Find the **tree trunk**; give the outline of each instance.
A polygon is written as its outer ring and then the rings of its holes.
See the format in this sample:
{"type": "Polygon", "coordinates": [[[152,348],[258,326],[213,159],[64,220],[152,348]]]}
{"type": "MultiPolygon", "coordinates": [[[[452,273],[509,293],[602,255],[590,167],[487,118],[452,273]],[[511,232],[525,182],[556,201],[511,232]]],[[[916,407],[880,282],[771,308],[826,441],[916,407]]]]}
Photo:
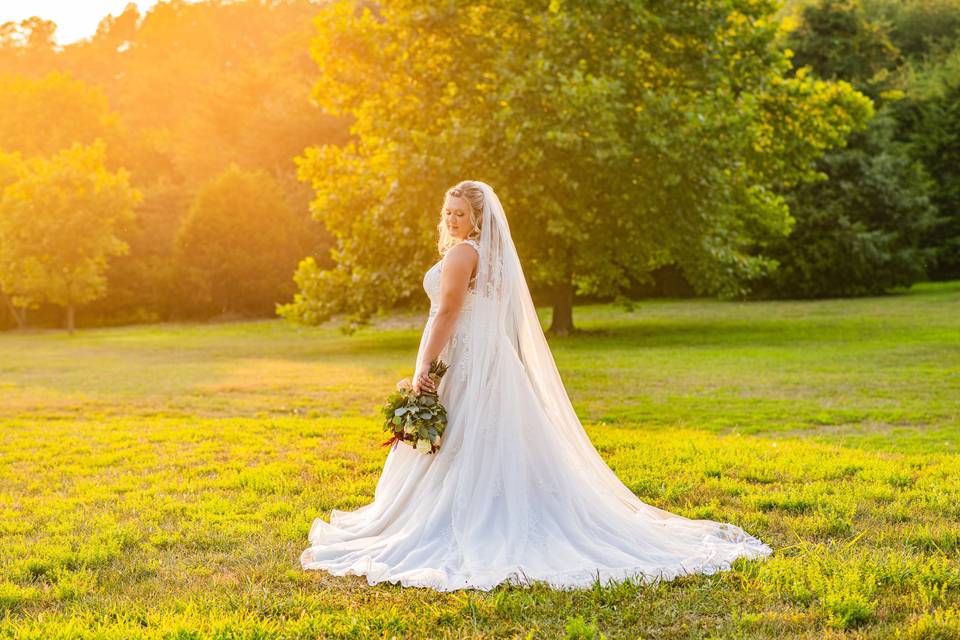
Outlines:
{"type": "Polygon", "coordinates": [[[69,304],[67,308],[67,327],[69,334],[73,335],[75,327],[75,307],[73,304],[69,304]]]}
{"type": "Polygon", "coordinates": [[[574,329],[572,313],[574,296],[574,289],[573,284],[568,282],[560,285],[557,288],[554,300],[551,326],[548,331],[551,335],[562,336],[573,333],[574,329]]]}
{"type": "Polygon", "coordinates": [[[26,326],[27,307],[23,307],[19,311],[12,301],[6,293],[0,292],[4,299],[11,314],[17,323],[18,329],[23,330],[26,326]]]}

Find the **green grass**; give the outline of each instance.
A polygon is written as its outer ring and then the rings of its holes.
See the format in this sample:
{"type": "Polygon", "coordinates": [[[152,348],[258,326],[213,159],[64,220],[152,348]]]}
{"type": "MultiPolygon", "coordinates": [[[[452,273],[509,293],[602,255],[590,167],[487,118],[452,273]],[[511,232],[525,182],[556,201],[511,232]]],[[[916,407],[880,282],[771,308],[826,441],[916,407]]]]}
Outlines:
{"type": "Polygon", "coordinates": [[[386,453],[376,411],[397,379],[410,375],[424,314],[400,314],[348,338],[332,326],[298,329],[279,320],[215,325],[177,324],[0,335],[0,638],[347,638],[388,637],[657,638],[960,638],[960,283],[921,286],[892,297],[808,302],[657,301],[640,303],[632,313],[609,305],[577,307],[574,320],[586,334],[549,340],[569,394],[594,444],[617,474],[642,500],[684,515],[737,523],[774,547],[774,555],[710,576],[688,576],[657,585],[611,584],[574,592],[503,586],[491,592],[438,593],[301,570],[298,562],[312,518],[369,503],[386,453]]]}

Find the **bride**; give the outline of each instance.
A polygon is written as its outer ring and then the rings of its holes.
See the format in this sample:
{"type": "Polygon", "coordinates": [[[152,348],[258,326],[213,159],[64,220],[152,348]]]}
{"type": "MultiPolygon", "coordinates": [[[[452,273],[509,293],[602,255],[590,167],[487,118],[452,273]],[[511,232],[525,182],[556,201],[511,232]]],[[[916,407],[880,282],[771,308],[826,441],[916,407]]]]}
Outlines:
{"type": "Polygon", "coordinates": [[[449,365],[436,390],[449,418],[438,452],[426,455],[406,444],[396,443],[387,455],[372,502],[353,511],[332,510],[329,523],[316,517],[309,532],[310,546],[301,553],[302,569],[327,571],[333,575],[365,575],[369,585],[385,582],[448,591],[463,589],[490,590],[502,582],[520,585],[542,580],[554,589],[575,589],[622,580],[669,580],[680,575],[727,570],[736,557],[755,558],[770,555],[771,547],[732,524],[686,518],[641,502],[617,477],[593,447],[569,401],[531,299],[501,203],[490,185],[479,181],[464,181],[447,191],[439,226],[441,259],[427,271],[422,282],[431,304],[419,347],[413,384],[415,391],[434,390],[426,373],[434,357],[449,365]]]}

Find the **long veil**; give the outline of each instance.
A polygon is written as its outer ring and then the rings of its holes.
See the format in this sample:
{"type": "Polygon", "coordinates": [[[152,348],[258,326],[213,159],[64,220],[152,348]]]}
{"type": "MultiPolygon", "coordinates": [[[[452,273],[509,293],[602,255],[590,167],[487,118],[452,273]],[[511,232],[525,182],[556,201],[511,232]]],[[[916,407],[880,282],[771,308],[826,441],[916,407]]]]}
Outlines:
{"type": "MultiPolygon", "coordinates": [[[[495,191],[486,183],[474,180],[484,192],[477,283],[478,301],[468,310],[467,339],[474,343],[470,350],[474,355],[467,378],[483,383],[496,384],[498,364],[505,357],[518,359],[537,399],[549,418],[550,433],[544,435],[567,446],[571,454],[569,460],[579,468],[566,470],[585,473],[633,510],[643,509],[670,517],[674,515],[641,502],[618,478],[599,455],[582,426],[566,391],[534,306],[511,234],[504,209],[495,191]]],[[[479,391],[482,397],[493,389],[479,391]]]]}
{"type": "MultiPolygon", "coordinates": [[[[530,431],[542,463],[553,465],[545,485],[567,494],[567,506],[573,510],[590,510],[591,520],[604,515],[615,545],[648,551],[648,559],[659,557],[664,565],[660,575],[676,575],[668,565],[679,557],[685,558],[691,570],[707,572],[726,567],[736,555],[759,556],[771,553],[770,547],[736,526],[705,519],[690,519],[643,502],[625,485],[600,456],[583,427],[568,396],[533,303],[503,207],[493,187],[481,181],[475,181],[484,192],[477,283],[477,300],[468,311],[467,336],[473,356],[467,360],[467,378],[475,383],[471,399],[496,398],[508,406],[527,406],[529,399],[523,395],[532,392],[534,403],[542,410],[501,420],[502,428],[530,431]],[[519,369],[510,365],[510,360],[519,361],[523,379],[510,382],[505,372],[519,369]]],[[[479,416],[469,421],[475,428],[485,417],[479,416]]],[[[489,407],[496,417],[504,407],[489,407]]],[[[498,434],[509,439],[513,434],[498,434]]]]}

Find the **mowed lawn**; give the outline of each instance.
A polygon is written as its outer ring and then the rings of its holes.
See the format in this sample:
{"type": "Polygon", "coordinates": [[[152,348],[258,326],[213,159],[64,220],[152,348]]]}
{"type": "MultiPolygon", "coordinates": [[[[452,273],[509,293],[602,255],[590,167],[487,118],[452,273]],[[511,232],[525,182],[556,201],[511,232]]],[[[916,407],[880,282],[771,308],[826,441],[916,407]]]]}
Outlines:
{"type": "Polygon", "coordinates": [[[960,638],[960,282],[915,287],[908,293],[881,298],[800,302],[650,301],[629,311],[610,305],[577,306],[574,320],[584,335],[549,340],[571,399],[596,447],[621,479],[644,501],[684,515],[736,523],[774,547],[769,559],[736,562],[730,571],[652,584],[624,582],[564,593],[539,585],[444,594],[300,570],[299,559],[312,519],[369,503],[386,454],[377,410],[398,379],[410,375],[425,314],[399,314],[349,337],[333,325],[302,329],[278,320],[217,324],[169,324],[0,335],[0,638],[404,638],[408,637],[547,638],[960,638]]]}

